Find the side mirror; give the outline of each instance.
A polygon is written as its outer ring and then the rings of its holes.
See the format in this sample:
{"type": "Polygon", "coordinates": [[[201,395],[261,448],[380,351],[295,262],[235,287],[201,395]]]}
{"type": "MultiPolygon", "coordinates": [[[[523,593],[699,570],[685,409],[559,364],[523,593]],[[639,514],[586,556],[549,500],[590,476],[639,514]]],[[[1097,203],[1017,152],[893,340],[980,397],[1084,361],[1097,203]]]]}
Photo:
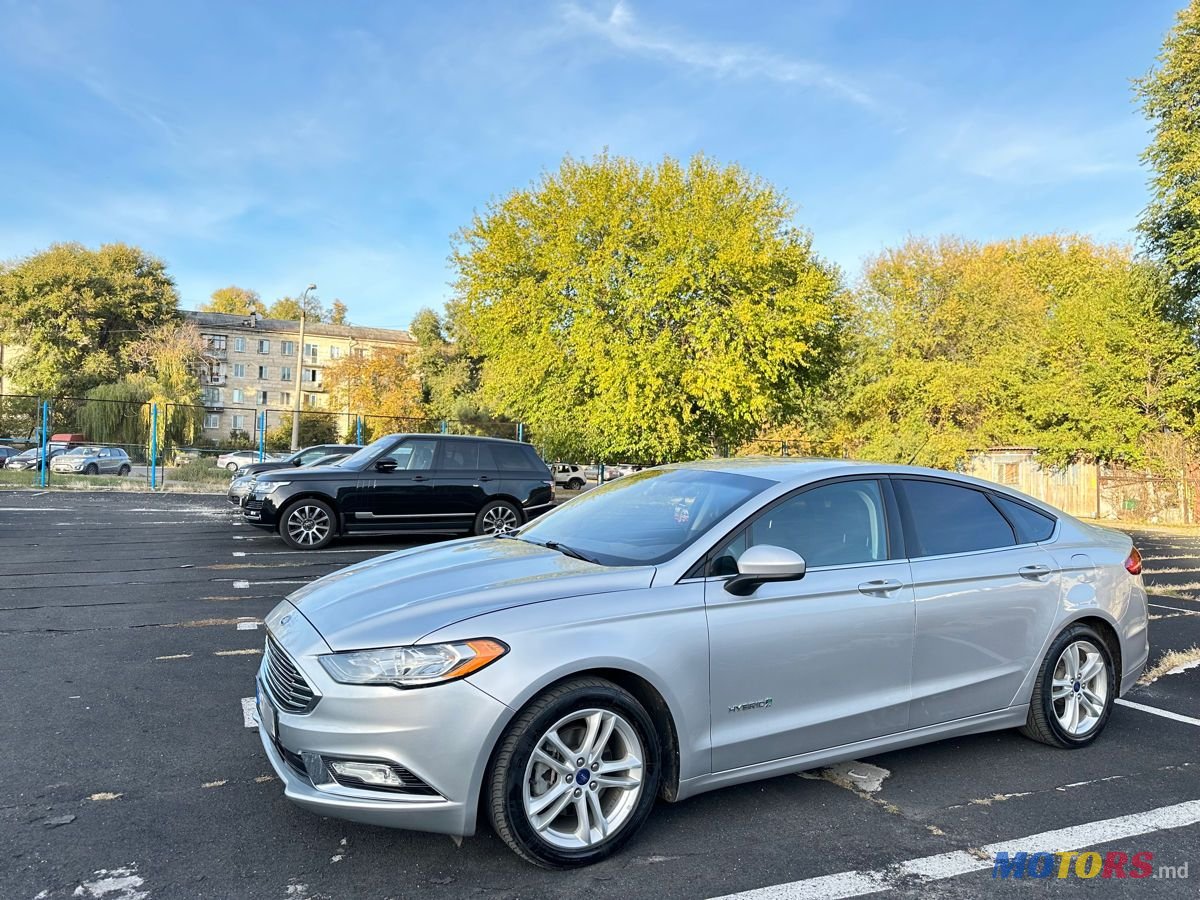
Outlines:
{"type": "Polygon", "coordinates": [[[763,583],[799,580],[804,577],[806,566],[804,559],[792,550],[772,545],[758,545],[747,549],[738,560],[738,574],[725,583],[725,590],[736,596],[746,596],[752,593],[763,583]]]}
{"type": "Polygon", "coordinates": [[[376,471],[385,472],[392,472],[396,470],[398,466],[396,460],[391,458],[384,458],[379,460],[375,464],[376,471]]]}
{"type": "Polygon", "coordinates": [[[298,467],[303,464],[303,460],[299,458],[294,458],[290,464],[294,467],[298,467]]]}

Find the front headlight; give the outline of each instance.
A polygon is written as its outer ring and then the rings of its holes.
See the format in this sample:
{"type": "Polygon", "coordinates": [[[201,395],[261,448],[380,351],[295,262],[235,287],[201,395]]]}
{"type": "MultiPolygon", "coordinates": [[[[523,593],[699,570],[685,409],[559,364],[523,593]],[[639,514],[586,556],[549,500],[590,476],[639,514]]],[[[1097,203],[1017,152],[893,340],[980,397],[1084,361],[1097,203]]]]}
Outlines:
{"type": "Polygon", "coordinates": [[[407,688],[437,684],[461,678],[478,671],[508,652],[508,646],[497,640],[486,638],[452,643],[423,645],[344,652],[318,657],[333,680],[346,684],[379,685],[407,688]]]}
{"type": "Polygon", "coordinates": [[[291,483],[283,480],[278,482],[256,483],[254,486],[255,493],[264,497],[272,493],[276,490],[291,483]]]}

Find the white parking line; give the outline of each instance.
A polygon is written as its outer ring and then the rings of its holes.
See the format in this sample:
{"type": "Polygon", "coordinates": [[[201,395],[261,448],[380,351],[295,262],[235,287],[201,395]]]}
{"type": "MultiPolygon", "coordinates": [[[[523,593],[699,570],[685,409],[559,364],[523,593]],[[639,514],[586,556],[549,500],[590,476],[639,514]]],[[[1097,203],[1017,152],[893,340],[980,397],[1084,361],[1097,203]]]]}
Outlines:
{"type": "Polygon", "coordinates": [[[243,717],[244,726],[248,728],[257,728],[259,724],[256,709],[256,701],[255,697],[245,697],[240,700],[243,717]]]}
{"type": "Polygon", "coordinates": [[[1175,805],[1003,841],[979,848],[980,854],[961,850],[915,859],[874,871],[849,871],[726,895],[721,900],[835,900],[912,887],[905,881],[915,878],[925,882],[942,880],[992,868],[994,855],[999,851],[1032,853],[1049,850],[1075,850],[1162,830],[1186,827],[1200,823],[1200,800],[1192,800],[1175,805]]]}
{"type": "Polygon", "coordinates": [[[1172,720],[1196,726],[1200,726],[1200,719],[1189,717],[1169,711],[1123,699],[1117,699],[1114,703],[1124,706],[1163,717],[1172,720]]]}

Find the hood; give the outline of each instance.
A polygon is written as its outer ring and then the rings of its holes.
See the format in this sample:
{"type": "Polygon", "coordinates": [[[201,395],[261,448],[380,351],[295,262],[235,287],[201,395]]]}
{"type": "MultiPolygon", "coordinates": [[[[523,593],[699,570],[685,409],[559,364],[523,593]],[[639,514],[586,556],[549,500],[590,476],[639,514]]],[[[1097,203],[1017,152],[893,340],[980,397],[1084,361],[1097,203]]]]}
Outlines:
{"type": "Polygon", "coordinates": [[[238,471],[242,475],[253,475],[292,467],[291,463],[280,461],[265,461],[246,464],[240,466],[238,471]]]}
{"type": "Polygon", "coordinates": [[[282,469],[277,468],[259,473],[257,480],[261,482],[283,481],[290,482],[306,480],[318,480],[332,476],[341,476],[352,470],[326,465],[328,466],[318,466],[296,467],[286,466],[282,469]]]}
{"type": "Polygon", "coordinates": [[[288,597],[336,651],[411,644],[437,629],[486,613],[558,598],[649,587],[655,570],[650,566],[619,568],[596,565],[520,540],[484,537],[464,539],[391,554],[360,563],[312,582],[288,597]]]}

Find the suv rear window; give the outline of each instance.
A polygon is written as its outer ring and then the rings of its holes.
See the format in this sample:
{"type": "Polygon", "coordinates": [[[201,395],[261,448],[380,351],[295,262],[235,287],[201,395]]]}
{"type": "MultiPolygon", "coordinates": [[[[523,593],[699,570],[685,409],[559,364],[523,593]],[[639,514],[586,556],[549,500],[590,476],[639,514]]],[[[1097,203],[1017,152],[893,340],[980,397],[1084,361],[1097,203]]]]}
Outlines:
{"type": "Polygon", "coordinates": [[[1013,528],[982,491],[936,481],[901,479],[897,481],[906,501],[917,547],[909,547],[909,557],[935,556],[1013,546],[1017,543],[1013,528]]]}
{"type": "Polygon", "coordinates": [[[1041,542],[1049,539],[1054,530],[1056,519],[1035,509],[1002,496],[993,494],[992,498],[1016,530],[1019,543],[1041,542]]]}
{"type": "Polygon", "coordinates": [[[496,469],[503,471],[524,471],[541,469],[541,464],[532,448],[526,445],[498,443],[482,443],[480,447],[480,467],[496,469]]]}

